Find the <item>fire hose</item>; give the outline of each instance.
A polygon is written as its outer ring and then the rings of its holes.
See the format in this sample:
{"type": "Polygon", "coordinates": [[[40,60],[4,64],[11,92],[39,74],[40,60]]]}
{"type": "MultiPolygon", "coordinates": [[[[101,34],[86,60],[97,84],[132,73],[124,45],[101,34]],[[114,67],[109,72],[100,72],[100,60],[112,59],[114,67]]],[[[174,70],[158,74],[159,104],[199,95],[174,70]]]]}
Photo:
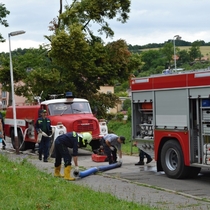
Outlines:
{"type": "MultiPolygon", "coordinates": [[[[52,128],[52,134],[48,136],[46,133],[40,130],[40,132],[38,134],[37,139],[37,143],[41,143],[40,142],[42,138],[42,136],[51,138],[54,134],[55,132],[55,128],[52,128]]],[[[54,149],[54,142],[53,140],[49,153],[49,158],[52,154],[54,149]]]]}
{"type": "MultiPolygon", "coordinates": [[[[56,129],[52,127],[52,134],[48,136],[47,134],[40,129],[40,130],[37,137],[37,143],[41,143],[40,142],[42,138],[42,136],[48,137],[51,138],[54,134],[55,130],[56,129]]],[[[28,129],[29,128],[27,128],[24,133],[23,141],[22,142],[19,147],[19,150],[21,148],[25,141],[25,137],[27,133],[28,129]]]]}
{"type": "Polygon", "coordinates": [[[74,171],[73,174],[76,178],[77,177],[84,178],[85,177],[100,171],[102,171],[100,172],[110,170],[116,168],[121,167],[122,163],[120,162],[118,162],[113,164],[103,166],[93,167],[88,169],[84,171],[74,171]]]}

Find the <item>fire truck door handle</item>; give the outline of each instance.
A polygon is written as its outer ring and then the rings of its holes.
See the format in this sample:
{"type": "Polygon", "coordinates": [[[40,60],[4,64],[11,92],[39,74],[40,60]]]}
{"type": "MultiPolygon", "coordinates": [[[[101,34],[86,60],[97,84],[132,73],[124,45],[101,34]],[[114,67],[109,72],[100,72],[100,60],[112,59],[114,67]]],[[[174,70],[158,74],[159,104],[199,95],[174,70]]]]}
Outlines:
{"type": "Polygon", "coordinates": [[[207,115],[208,113],[209,115],[210,111],[206,111],[207,115]]]}
{"type": "Polygon", "coordinates": [[[205,125],[208,127],[210,127],[210,124],[205,125]]]}

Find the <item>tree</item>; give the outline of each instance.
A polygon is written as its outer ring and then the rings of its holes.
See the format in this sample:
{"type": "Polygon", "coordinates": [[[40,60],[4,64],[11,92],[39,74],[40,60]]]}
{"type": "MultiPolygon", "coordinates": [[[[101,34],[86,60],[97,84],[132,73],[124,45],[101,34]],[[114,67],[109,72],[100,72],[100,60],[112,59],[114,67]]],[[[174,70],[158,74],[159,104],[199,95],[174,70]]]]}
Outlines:
{"type": "MultiPolygon", "coordinates": [[[[10,25],[6,22],[8,21],[5,19],[7,15],[11,14],[9,13],[11,12],[7,10],[4,4],[0,3],[0,24],[6,27],[7,27],[10,25]]],[[[0,32],[0,42],[4,42],[5,40],[0,32]]]]}
{"type": "Polygon", "coordinates": [[[163,66],[163,68],[164,68],[166,61],[166,60],[163,55],[161,51],[162,50],[150,50],[142,52],[141,57],[141,61],[145,64],[142,67],[142,71],[148,71],[148,70],[157,68],[157,66],[163,66]]]}
{"type": "Polygon", "coordinates": [[[179,63],[179,65],[187,63],[191,62],[190,61],[190,56],[187,50],[180,50],[179,53],[179,58],[177,62],[179,63]]]}
{"type": "Polygon", "coordinates": [[[128,79],[133,69],[129,69],[129,65],[131,54],[128,50],[127,43],[123,40],[119,40],[105,45],[102,39],[98,35],[105,33],[107,37],[112,37],[114,34],[113,30],[109,27],[107,20],[116,18],[123,23],[128,19],[128,15],[130,4],[130,0],[108,0],[110,1],[87,0],[79,1],[75,0],[70,6],[65,6],[65,11],[59,15],[57,22],[54,18],[50,29],[54,31],[54,34],[48,38],[51,42],[51,49],[49,54],[54,64],[60,67],[60,82],[66,85],[63,90],[69,88],[74,92],[76,96],[87,98],[93,107],[97,106],[97,110],[100,111],[100,115],[103,116],[107,108],[113,108],[116,104],[118,98],[112,94],[106,95],[98,93],[99,88],[105,84],[114,85],[116,81],[122,82],[128,79]],[[91,24],[98,24],[99,27],[97,36],[91,30],[91,24]]]}
{"type": "Polygon", "coordinates": [[[165,57],[167,65],[167,69],[169,65],[170,66],[171,66],[171,62],[174,51],[173,53],[173,45],[170,41],[170,43],[165,43],[163,47],[162,49],[161,47],[162,52],[165,57]]]}
{"type": "Polygon", "coordinates": [[[91,25],[96,24],[100,27],[98,30],[99,34],[105,33],[107,37],[114,36],[114,31],[110,28],[107,20],[117,18],[117,21],[124,23],[128,20],[128,13],[130,12],[130,8],[131,0],[110,0],[106,1],[90,0],[74,0],[71,5],[65,5],[65,10],[62,14],[62,1],[60,0],[60,7],[58,20],[57,22],[55,18],[52,22],[52,26],[49,28],[54,31],[59,30],[68,29],[68,26],[73,24],[78,23],[82,25],[82,30],[90,34],[90,37],[94,37],[93,33],[91,30],[91,25]]]}
{"type": "Polygon", "coordinates": [[[123,103],[123,109],[124,111],[128,111],[128,110],[131,106],[131,100],[129,99],[125,99],[123,103]]]}
{"type": "MultiPolygon", "coordinates": [[[[26,97],[30,102],[33,101],[33,96],[41,95],[39,94],[44,90],[43,98],[47,98],[49,93],[53,93],[50,91],[54,91],[54,87],[57,88],[53,85],[59,78],[59,72],[55,66],[53,66],[52,62],[48,56],[46,49],[41,48],[37,49],[18,49],[12,52],[13,64],[14,84],[15,94],[17,95],[26,97]]],[[[10,92],[11,88],[10,74],[9,59],[9,53],[0,53],[0,59],[2,67],[3,67],[0,72],[0,82],[2,85],[2,90],[10,92]]]]}
{"type": "Polygon", "coordinates": [[[202,57],[200,49],[200,41],[196,41],[192,43],[192,47],[189,49],[189,53],[191,61],[193,61],[197,58],[201,59],[200,58],[202,57]]]}
{"type": "MultiPolygon", "coordinates": [[[[15,85],[21,80],[24,85],[20,86],[15,86],[15,90],[16,94],[25,96],[30,99],[34,94],[37,95],[43,90],[45,94],[42,95],[47,99],[49,92],[54,91],[50,94],[64,93],[68,91],[72,91],[76,97],[83,97],[89,100],[93,108],[96,107],[98,115],[103,117],[108,108],[113,108],[118,101],[118,97],[113,94],[100,94],[98,91],[101,86],[106,84],[110,85],[114,85],[117,81],[122,82],[127,81],[132,71],[132,67],[138,66],[134,62],[129,66],[131,55],[127,47],[127,43],[123,40],[119,40],[105,45],[99,35],[103,33],[110,37],[114,35],[113,30],[109,27],[108,20],[116,18],[124,24],[128,18],[128,14],[130,5],[130,0],[112,0],[106,1],[90,0],[74,0],[70,6],[66,5],[64,13],[62,10],[62,0],[60,0],[60,7],[58,19],[52,19],[50,30],[54,31],[52,35],[47,37],[51,44],[49,51],[42,52],[40,48],[38,52],[30,50],[21,54],[19,51],[18,57],[13,57],[15,67],[14,71],[15,85]],[[92,24],[97,24],[99,28],[96,36],[91,29],[92,24]],[[32,55],[41,60],[40,64],[32,55]]],[[[9,66],[4,61],[4,71],[0,72],[0,81],[4,81],[8,75],[9,66]]],[[[10,88],[9,83],[5,82],[5,88],[10,88]]]]}

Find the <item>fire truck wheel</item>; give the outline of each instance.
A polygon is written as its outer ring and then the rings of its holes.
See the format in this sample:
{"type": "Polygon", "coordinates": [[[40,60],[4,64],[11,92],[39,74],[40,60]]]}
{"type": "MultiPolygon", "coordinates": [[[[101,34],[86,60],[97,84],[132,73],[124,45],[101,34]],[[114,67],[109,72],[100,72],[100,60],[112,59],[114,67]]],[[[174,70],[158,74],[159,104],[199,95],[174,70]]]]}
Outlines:
{"type": "Polygon", "coordinates": [[[161,161],[162,167],[165,173],[169,178],[182,179],[187,177],[188,173],[188,168],[186,165],[185,167],[183,153],[180,144],[175,140],[168,140],[163,146],[161,154],[161,161]]]}
{"type": "MultiPolygon", "coordinates": [[[[20,150],[24,150],[25,148],[25,143],[23,141],[23,136],[21,131],[19,129],[18,131],[18,145],[20,150]]],[[[12,129],[10,135],[12,144],[14,149],[16,149],[15,144],[14,129],[12,129]]]]}

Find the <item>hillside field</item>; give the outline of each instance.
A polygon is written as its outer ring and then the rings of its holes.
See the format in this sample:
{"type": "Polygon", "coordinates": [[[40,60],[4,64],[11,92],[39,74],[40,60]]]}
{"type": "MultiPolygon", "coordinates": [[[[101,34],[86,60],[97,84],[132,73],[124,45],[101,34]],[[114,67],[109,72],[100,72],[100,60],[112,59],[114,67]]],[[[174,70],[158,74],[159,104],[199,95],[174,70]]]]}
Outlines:
{"type": "MultiPolygon", "coordinates": [[[[204,57],[208,57],[210,60],[210,46],[201,46],[200,49],[201,52],[204,57]]],[[[181,50],[190,50],[188,49],[192,46],[176,46],[176,48],[179,48],[181,50]]],[[[152,48],[148,49],[144,49],[141,51],[153,50],[157,50],[160,48],[152,48]]]]}

